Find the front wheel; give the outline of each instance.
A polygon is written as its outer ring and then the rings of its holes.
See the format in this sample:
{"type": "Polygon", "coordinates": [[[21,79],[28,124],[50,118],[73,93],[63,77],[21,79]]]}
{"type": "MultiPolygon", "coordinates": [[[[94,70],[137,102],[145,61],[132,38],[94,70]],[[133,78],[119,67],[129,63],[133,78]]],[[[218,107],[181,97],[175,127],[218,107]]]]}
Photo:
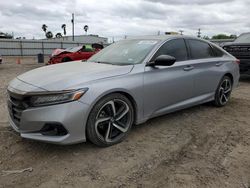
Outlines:
{"type": "Polygon", "coordinates": [[[87,124],[87,136],[90,141],[95,144],[99,146],[104,147],[110,146],[118,143],[122,141],[127,135],[134,121],[134,110],[132,104],[128,98],[123,95],[114,93],[103,98],[95,105],[90,113],[87,124]]]}
{"type": "Polygon", "coordinates": [[[214,105],[220,107],[225,106],[228,102],[229,101],[232,90],[232,81],[230,77],[226,76],[224,76],[221,80],[217,89],[216,92],[215,96],[214,105]]]}

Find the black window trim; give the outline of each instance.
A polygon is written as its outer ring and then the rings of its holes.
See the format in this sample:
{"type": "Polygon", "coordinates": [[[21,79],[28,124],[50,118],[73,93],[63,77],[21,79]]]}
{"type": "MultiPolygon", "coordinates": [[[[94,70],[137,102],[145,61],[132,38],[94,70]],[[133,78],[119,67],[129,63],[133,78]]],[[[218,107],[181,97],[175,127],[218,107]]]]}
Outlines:
{"type": "Polygon", "coordinates": [[[189,44],[187,40],[189,39],[184,38],[185,44],[187,49],[188,59],[189,60],[193,59],[191,57],[191,52],[189,44]]]}
{"type": "Polygon", "coordinates": [[[209,44],[211,47],[213,51],[213,53],[215,56],[213,57],[220,58],[218,57],[223,57],[224,56],[224,52],[219,48],[213,44],[209,44]],[[222,55],[218,56],[216,50],[221,52],[222,55]]]}

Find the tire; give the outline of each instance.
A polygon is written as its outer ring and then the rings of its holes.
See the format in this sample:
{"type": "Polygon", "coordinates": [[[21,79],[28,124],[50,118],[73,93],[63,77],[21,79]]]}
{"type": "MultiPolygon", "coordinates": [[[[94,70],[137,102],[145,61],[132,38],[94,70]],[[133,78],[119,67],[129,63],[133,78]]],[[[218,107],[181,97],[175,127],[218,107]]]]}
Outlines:
{"type": "Polygon", "coordinates": [[[215,95],[215,99],[213,103],[215,106],[220,107],[225,106],[228,102],[230,98],[232,90],[232,81],[230,77],[226,76],[224,76],[221,80],[217,88],[215,95]]]}
{"type": "Polygon", "coordinates": [[[62,60],[62,62],[67,62],[72,61],[71,58],[67,57],[64,57],[62,60]]]}
{"type": "Polygon", "coordinates": [[[118,93],[114,93],[104,97],[97,102],[91,111],[88,118],[86,130],[87,138],[94,144],[101,147],[107,147],[119,143],[125,139],[129,132],[131,128],[134,121],[134,111],[133,106],[131,102],[128,98],[123,95],[118,93]]]}

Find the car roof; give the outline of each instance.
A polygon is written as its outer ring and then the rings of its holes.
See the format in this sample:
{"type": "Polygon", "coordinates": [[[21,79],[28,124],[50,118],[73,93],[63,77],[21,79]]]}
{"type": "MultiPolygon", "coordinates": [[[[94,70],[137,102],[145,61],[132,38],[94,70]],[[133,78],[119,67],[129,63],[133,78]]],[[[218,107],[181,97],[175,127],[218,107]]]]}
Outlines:
{"type": "Polygon", "coordinates": [[[206,40],[196,37],[185,35],[148,35],[146,36],[142,36],[128,37],[124,40],[154,40],[165,41],[171,39],[181,38],[186,39],[194,39],[204,41],[208,43],[211,43],[207,40],[206,40]]]}
{"type": "Polygon", "coordinates": [[[250,32],[246,32],[239,35],[239,36],[243,35],[250,34],[250,32]]]}
{"type": "Polygon", "coordinates": [[[188,38],[199,39],[199,38],[191,36],[185,35],[147,35],[145,36],[139,36],[129,37],[127,38],[128,40],[133,39],[144,39],[159,40],[165,40],[175,38],[188,38]]]}

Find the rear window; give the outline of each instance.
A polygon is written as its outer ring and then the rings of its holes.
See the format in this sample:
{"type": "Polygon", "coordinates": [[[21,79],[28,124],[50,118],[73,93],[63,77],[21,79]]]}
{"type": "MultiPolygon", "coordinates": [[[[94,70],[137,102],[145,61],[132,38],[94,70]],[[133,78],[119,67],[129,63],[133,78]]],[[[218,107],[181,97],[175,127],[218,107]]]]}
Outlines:
{"type": "Polygon", "coordinates": [[[189,55],[191,55],[191,59],[197,59],[210,58],[214,57],[213,49],[211,47],[208,43],[198,40],[193,39],[189,39],[187,40],[189,45],[191,54],[189,55]]]}
{"type": "Polygon", "coordinates": [[[225,53],[221,50],[223,49],[221,49],[215,45],[212,45],[212,47],[214,54],[215,57],[222,57],[224,54],[225,53]]]}

